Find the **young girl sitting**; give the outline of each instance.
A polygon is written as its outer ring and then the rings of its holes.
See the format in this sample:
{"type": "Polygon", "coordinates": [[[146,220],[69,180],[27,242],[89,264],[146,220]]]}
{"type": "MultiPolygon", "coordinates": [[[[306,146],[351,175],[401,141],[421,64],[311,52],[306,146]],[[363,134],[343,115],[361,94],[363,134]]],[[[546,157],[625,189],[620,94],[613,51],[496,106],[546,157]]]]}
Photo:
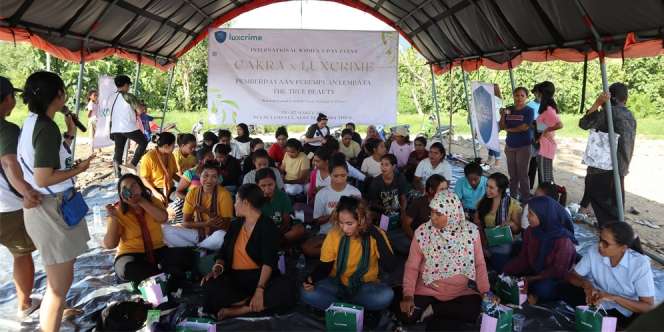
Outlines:
{"type": "Polygon", "coordinates": [[[309,171],[309,160],[302,151],[302,145],[298,139],[289,139],[286,144],[286,153],[280,168],[283,173],[284,171],[284,183],[285,181],[284,191],[289,195],[294,196],[304,192],[304,185],[306,182],[309,171]]]}
{"type": "Polygon", "coordinates": [[[293,244],[302,239],[305,234],[305,229],[301,221],[291,219],[290,214],[294,211],[289,197],[284,192],[276,189],[276,179],[274,173],[269,169],[264,168],[256,172],[256,180],[257,184],[261,189],[265,195],[266,201],[261,210],[263,216],[273,221],[280,231],[281,247],[284,248],[293,244]]]}

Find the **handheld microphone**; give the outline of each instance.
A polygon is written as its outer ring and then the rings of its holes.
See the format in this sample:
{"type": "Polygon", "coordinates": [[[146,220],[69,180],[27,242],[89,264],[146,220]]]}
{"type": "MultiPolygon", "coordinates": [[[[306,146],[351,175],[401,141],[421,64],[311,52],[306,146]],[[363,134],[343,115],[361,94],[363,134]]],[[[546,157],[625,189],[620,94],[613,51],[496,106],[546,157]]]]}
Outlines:
{"type": "Polygon", "coordinates": [[[65,116],[67,116],[71,117],[76,127],[82,131],[82,132],[86,132],[87,128],[83,125],[75,114],[66,106],[64,106],[61,111],[65,116]]]}

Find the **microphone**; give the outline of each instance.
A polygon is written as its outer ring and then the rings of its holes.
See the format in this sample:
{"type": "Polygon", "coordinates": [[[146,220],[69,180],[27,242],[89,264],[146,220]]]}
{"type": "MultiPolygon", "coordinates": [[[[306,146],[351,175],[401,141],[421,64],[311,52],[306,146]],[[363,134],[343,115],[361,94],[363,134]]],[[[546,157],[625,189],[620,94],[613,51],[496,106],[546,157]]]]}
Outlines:
{"type": "Polygon", "coordinates": [[[75,114],[66,106],[64,106],[61,111],[65,116],[70,116],[73,121],[76,127],[82,131],[82,132],[86,132],[87,128],[83,125],[75,114]]]}

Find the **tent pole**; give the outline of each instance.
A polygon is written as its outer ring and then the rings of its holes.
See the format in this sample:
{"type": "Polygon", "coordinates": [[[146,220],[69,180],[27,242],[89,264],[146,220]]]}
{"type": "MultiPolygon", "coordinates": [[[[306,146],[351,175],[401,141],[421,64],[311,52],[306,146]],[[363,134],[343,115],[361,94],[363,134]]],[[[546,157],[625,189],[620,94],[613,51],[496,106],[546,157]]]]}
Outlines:
{"type": "Polygon", "coordinates": [[[513,69],[511,59],[508,63],[509,75],[512,91],[512,92],[515,90],[516,86],[514,77],[513,73],[513,69]]]}
{"type": "Polygon", "coordinates": [[[141,64],[141,60],[139,56],[139,61],[137,62],[136,69],[136,73],[134,83],[134,93],[137,97],[139,95],[140,91],[140,78],[141,64]]]}
{"type": "MultiPolygon", "coordinates": [[[[83,76],[85,65],[85,61],[82,57],[81,61],[80,59],[77,87],[75,98],[75,113],[78,118],[80,111],[80,101],[81,97],[83,76]]],[[[72,160],[75,160],[75,156],[77,139],[76,140],[77,135],[75,133],[71,148],[72,154],[72,160]]],[[[89,145],[92,146],[92,140],[89,145]]],[[[74,129],[77,131],[79,129],[74,129]]]]}
{"type": "MultiPolygon", "coordinates": [[[[613,112],[610,100],[608,100],[603,107],[606,113],[609,136],[610,150],[613,170],[614,184],[616,198],[618,219],[620,222],[624,222],[624,209],[622,193],[622,185],[620,179],[619,168],[617,154],[617,143],[613,120],[613,112]]],[[[600,69],[601,73],[603,92],[609,93],[608,84],[608,80],[605,61],[605,57],[602,40],[595,26],[590,17],[581,3],[580,0],[576,0],[575,2],[595,39],[596,43],[596,47],[599,54],[600,69]]]]}
{"type": "Polygon", "coordinates": [[[588,60],[588,56],[587,51],[584,55],[584,64],[583,69],[582,88],[581,94],[580,109],[580,113],[583,114],[585,110],[586,90],[587,82],[588,60]]]}
{"type": "Polygon", "coordinates": [[[169,79],[166,93],[162,115],[160,126],[160,133],[163,129],[163,128],[165,120],[165,115],[167,111],[168,107],[168,102],[170,94],[174,72],[175,66],[170,69],[169,79]]]}
{"type": "Polygon", "coordinates": [[[467,110],[468,120],[470,126],[471,132],[471,142],[473,149],[474,154],[474,158],[477,159],[478,157],[478,152],[475,143],[475,131],[470,112],[470,101],[468,97],[467,79],[467,75],[465,71],[461,67],[462,71],[464,87],[464,97],[466,101],[467,106],[467,110]]]}
{"type": "Polygon", "coordinates": [[[432,84],[432,99],[433,97],[436,112],[437,126],[436,134],[438,133],[441,127],[440,116],[436,87],[434,71],[433,70],[433,64],[430,64],[430,68],[432,84]]]}
{"type": "Polygon", "coordinates": [[[452,68],[453,70],[452,64],[450,64],[449,77],[449,82],[448,80],[449,88],[449,95],[448,93],[449,101],[449,115],[448,148],[448,154],[452,155],[452,145],[453,133],[452,126],[453,118],[452,120],[453,112],[453,83],[452,68]]]}

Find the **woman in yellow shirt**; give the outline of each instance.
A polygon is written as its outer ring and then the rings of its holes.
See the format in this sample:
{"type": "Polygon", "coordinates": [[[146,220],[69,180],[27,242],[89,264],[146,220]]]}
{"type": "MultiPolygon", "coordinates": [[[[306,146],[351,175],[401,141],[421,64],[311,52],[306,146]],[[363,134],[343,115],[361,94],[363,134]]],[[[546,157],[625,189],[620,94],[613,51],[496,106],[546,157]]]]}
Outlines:
{"type": "Polygon", "coordinates": [[[185,171],[196,166],[197,160],[195,152],[196,146],[196,137],[192,134],[187,133],[183,134],[179,134],[177,137],[177,142],[178,148],[173,152],[177,167],[177,172],[178,176],[182,177],[185,171]]]}
{"type": "Polygon", "coordinates": [[[157,148],[149,151],[141,158],[140,165],[140,177],[145,186],[152,192],[152,195],[164,203],[168,203],[170,194],[174,189],[173,181],[179,181],[180,177],[177,173],[177,164],[173,154],[175,142],[175,137],[172,133],[166,132],[153,135],[152,140],[157,146],[157,148]]]}
{"type": "Polygon", "coordinates": [[[281,171],[284,173],[284,190],[287,194],[292,196],[300,194],[304,192],[304,184],[306,183],[310,167],[310,161],[302,151],[302,145],[299,140],[291,138],[286,141],[286,153],[280,166],[281,171]]]}
{"type": "Polygon", "coordinates": [[[279,231],[271,220],[262,215],[261,208],[266,201],[263,192],[256,184],[244,184],[238,190],[235,205],[235,212],[240,219],[232,222],[211,272],[200,282],[206,286],[204,311],[216,316],[218,320],[245,315],[251,313],[260,313],[266,310],[277,311],[289,309],[296,304],[294,283],[281,276],[278,266],[278,249],[279,231]]]}
{"type": "Polygon", "coordinates": [[[301,298],[304,303],[321,310],[326,310],[333,302],[346,302],[363,306],[368,311],[378,311],[387,308],[392,301],[394,294],[392,289],[378,280],[379,267],[386,271],[392,271],[396,266],[397,262],[385,233],[370,222],[366,216],[367,210],[364,204],[359,199],[348,196],[342,196],[330,218],[334,226],[327,235],[322,246],[319,264],[303,284],[301,291],[301,298]]]}
{"type": "Polygon", "coordinates": [[[214,161],[210,161],[202,166],[200,181],[201,185],[189,190],[184,201],[183,212],[183,222],[181,226],[163,225],[165,241],[169,247],[198,247],[210,250],[218,250],[223,243],[226,232],[230,226],[231,219],[233,215],[233,204],[231,195],[224,187],[219,185],[219,165],[214,161]]]}
{"type": "Polygon", "coordinates": [[[185,271],[191,267],[191,257],[183,251],[175,251],[168,248],[164,244],[161,226],[167,222],[167,213],[163,204],[158,200],[151,196],[150,192],[137,176],[132,174],[125,174],[118,181],[119,202],[107,205],[108,218],[107,229],[102,245],[107,249],[113,249],[117,247],[117,252],[114,267],[116,273],[120,279],[124,281],[139,282],[149,277],[163,272],[182,277],[185,271]]]}

